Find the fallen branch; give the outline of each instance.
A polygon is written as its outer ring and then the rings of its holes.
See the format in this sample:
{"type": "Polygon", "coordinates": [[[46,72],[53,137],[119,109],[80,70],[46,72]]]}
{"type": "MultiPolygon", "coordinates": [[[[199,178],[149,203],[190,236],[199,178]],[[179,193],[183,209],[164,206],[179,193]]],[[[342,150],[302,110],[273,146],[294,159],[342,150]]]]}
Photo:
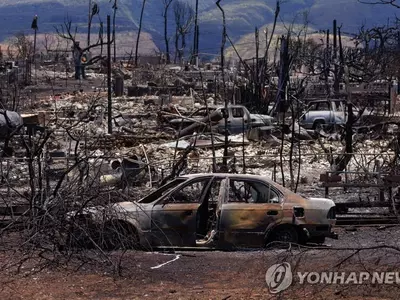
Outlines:
{"type": "Polygon", "coordinates": [[[144,153],[146,161],[146,163],[148,167],[149,176],[150,184],[150,188],[152,188],[152,183],[151,168],[149,162],[148,156],[145,148],[143,144],[140,145],[144,153]]]}

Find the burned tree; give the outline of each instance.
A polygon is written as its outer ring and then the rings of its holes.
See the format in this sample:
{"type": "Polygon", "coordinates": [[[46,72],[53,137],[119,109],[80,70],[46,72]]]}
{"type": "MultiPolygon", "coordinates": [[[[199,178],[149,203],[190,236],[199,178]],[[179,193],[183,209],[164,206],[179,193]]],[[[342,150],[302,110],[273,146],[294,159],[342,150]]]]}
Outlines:
{"type": "Polygon", "coordinates": [[[143,0],[142,5],[140,18],[138,30],[136,42],[135,51],[135,67],[139,66],[138,65],[138,54],[140,38],[142,26],[142,24],[144,12],[146,1],[147,0],[143,0]]]}
{"type": "Polygon", "coordinates": [[[358,0],[360,3],[374,5],[390,5],[396,8],[400,8],[400,2],[397,0],[358,0]]]}
{"type": "Polygon", "coordinates": [[[168,15],[169,9],[173,1],[174,0],[163,0],[163,14],[162,14],[164,21],[164,38],[165,44],[166,50],[165,48],[166,54],[166,62],[167,64],[170,63],[170,55],[169,42],[170,38],[168,35],[168,15]]]}
{"type": "Polygon", "coordinates": [[[56,38],[54,35],[45,33],[42,45],[44,48],[46,52],[46,54],[49,54],[52,50],[56,43],[57,47],[56,45],[57,50],[60,43],[56,38]]]}
{"type": "Polygon", "coordinates": [[[192,64],[198,64],[199,44],[199,29],[198,20],[199,4],[199,0],[196,0],[195,5],[194,27],[194,35],[192,59],[192,64]]]}
{"type": "Polygon", "coordinates": [[[194,12],[192,7],[188,3],[180,1],[176,1],[174,5],[174,14],[176,27],[175,34],[175,63],[177,58],[181,63],[185,53],[186,43],[186,37],[188,33],[190,33],[193,24],[194,18],[194,12]],[[179,46],[179,41],[181,42],[179,46]]]}
{"type": "Polygon", "coordinates": [[[25,59],[29,57],[33,54],[33,50],[34,46],[32,41],[22,32],[20,32],[16,34],[11,43],[11,47],[10,48],[15,50],[15,54],[16,58],[23,59],[25,59]]]}
{"type": "MultiPolygon", "coordinates": [[[[84,65],[90,65],[105,58],[102,54],[102,48],[104,45],[108,45],[108,41],[104,41],[103,32],[103,27],[101,22],[100,26],[98,38],[96,42],[85,47],[80,50],[80,55],[79,59],[81,59],[84,54],[92,49],[99,47],[101,48],[100,55],[95,56],[86,61],[84,65]]],[[[72,42],[72,45],[77,45],[76,35],[77,31],[77,26],[74,30],[72,27],[72,21],[66,20],[63,24],[58,27],[55,27],[56,33],[57,31],[58,36],[68,41],[72,42]]],[[[110,41],[111,45],[114,42],[114,38],[110,41]]]]}

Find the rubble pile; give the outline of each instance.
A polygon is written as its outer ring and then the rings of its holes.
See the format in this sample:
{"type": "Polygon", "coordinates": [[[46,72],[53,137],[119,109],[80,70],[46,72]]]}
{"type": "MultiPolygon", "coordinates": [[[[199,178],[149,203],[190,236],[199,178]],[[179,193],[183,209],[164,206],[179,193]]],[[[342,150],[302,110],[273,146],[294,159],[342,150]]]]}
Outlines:
{"type": "MultiPolygon", "coordinates": [[[[94,68],[86,73],[89,79],[84,88],[41,94],[26,112],[38,119],[33,132],[51,132],[43,154],[53,158],[44,161],[56,179],[58,172],[66,171],[77,158],[86,158],[94,175],[97,171],[103,183],[110,185],[121,181],[128,167],[122,161],[136,161],[138,171],[133,172],[135,184],[154,186],[170,173],[176,163],[185,164],[182,173],[212,172],[214,167],[221,171],[225,144],[225,117],[221,99],[210,86],[211,76],[203,85],[199,80],[200,73],[195,69],[186,70],[176,67],[133,69],[123,63],[113,74],[124,78],[127,89],[127,95],[112,98],[112,133],[109,133],[107,116],[108,100],[104,86],[94,85],[92,80],[101,80],[105,77],[94,68]]],[[[230,105],[228,121],[228,163],[234,171],[264,175],[280,183],[288,183],[292,177],[299,174],[301,183],[306,187],[318,187],[320,175],[335,168],[332,157],[339,157],[346,149],[341,131],[331,132],[307,130],[297,123],[292,127],[290,117],[284,122],[288,125],[281,126],[272,116],[250,113],[244,105],[230,105]]],[[[384,134],[369,130],[356,132],[353,138],[355,154],[347,165],[347,171],[384,172],[395,162],[397,124],[392,124],[384,130],[384,134]]],[[[28,183],[29,174],[26,164],[18,162],[17,155],[13,161],[2,162],[3,174],[5,169],[9,170],[7,176],[1,178],[24,184],[28,183]]],[[[57,70],[41,68],[36,76],[63,80],[70,78],[74,74],[57,70]]],[[[20,143],[12,141],[17,153],[25,153],[20,143]]],[[[214,71],[202,74],[207,77],[214,71]]]]}

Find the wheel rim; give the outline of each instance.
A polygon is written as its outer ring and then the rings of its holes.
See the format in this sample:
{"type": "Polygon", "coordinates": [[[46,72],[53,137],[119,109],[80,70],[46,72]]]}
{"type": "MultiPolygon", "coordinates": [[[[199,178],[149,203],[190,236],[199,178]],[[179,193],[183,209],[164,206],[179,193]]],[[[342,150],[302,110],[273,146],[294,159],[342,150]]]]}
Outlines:
{"type": "Polygon", "coordinates": [[[281,230],[277,235],[277,240],[281,242],[293,243],[297,242],[297,240],[296,236],[294,236],[293,232],[289,230],[281,230]]]}

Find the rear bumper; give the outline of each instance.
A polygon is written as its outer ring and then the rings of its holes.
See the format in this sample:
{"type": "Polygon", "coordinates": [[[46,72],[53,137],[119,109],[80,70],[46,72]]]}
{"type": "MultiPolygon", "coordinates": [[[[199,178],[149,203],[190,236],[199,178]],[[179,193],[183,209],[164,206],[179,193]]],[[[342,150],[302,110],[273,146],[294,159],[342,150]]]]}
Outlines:
{"type": "Polygon", "coordinates": [[[333,227],[332,225],[312,224],[306,224],[301,226],[306,235],[308,239],[316,237],[326,237],[334,239],[338,239],[338,234],[333,231],[333,227]]]}

